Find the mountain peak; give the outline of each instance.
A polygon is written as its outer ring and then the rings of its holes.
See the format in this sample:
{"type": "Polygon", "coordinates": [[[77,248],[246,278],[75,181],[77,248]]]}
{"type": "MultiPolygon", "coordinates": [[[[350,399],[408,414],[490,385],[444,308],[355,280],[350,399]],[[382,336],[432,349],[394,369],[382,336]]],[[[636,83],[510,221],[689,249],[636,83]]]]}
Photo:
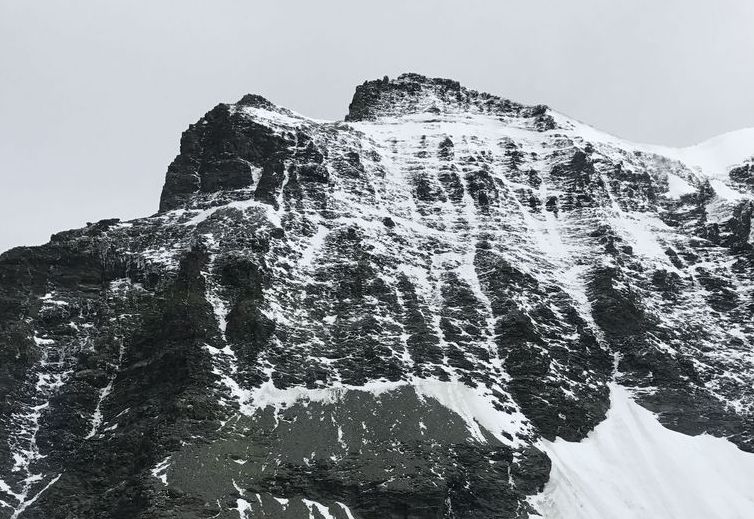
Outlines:
{"type": "Polygon", "coordinates": [[[55,235],[49,244],[0,254],[0,517],[215,517],[371,519],[408,516],[416,519],[562,517],[577,509],[582,518],[656,516],[689,495],[677,517],[745,517],[754,497],[748,481],[754,479],[754,319],[754,166],[748,161],[726,169],[752,149],[745,131],[688,151],[630,144],[542,107],[529,107],[463,87],[455,81],[406,74],[358,86],[347,123],[310,120],[254,94],[212,109],[184,132],[179,155],[168,168],[159,214],[126,222],[106,220],[55,235]],[[727,174],[705,179],[695,168],[720,165],[727,174]]]}
{"type": "Polygon", "coordinates": [[[554,127],[552,119],[546,117],[547,107],[543,105],[527,106],[488,93],[480,92],[462,86],[458,81],[442,78],[431,78],[415,73],[404,73],[394,79],[384,78],[365,82],[357,87],[345,121],[369,121],[384,117],[396,117],[420,113],[484,113],[500,116],[510,116],[542,118],[541,123],[542,129],[550,129],[554,127]]]}
{"type": "Polygon", "coordinates": [[[277,105],[276,105],[261,95],[249,93],[243,96],[236,104],[238,106],[247,106],[255,108],[259,108],[271,111],[277,111],[278,109],[277,105]]]}

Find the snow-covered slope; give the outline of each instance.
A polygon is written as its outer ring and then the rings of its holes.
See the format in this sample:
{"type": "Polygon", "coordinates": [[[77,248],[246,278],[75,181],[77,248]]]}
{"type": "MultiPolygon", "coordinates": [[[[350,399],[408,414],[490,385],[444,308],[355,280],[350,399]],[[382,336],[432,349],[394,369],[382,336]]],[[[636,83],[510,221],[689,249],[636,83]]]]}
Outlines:
{"type": "Polygon", "coordinates": [[[581,441],[606,418],[612,381],[629,388],[638,405],[653,411],[661,425],[679,433],[725,437],[743,451],[754,452],[754,261],[751,236],[753,172],[748,160],[721,174],[710,157],[722,165],[745,155],[743,143],[709,145],[692,152],[630,144],[549,110],[466,89],[453,81],[408,74],[358,86],[345,121],[314,121],[254,95],[214,108],[182,134],[180,154],[168,168],[158,214],[128,222],[107,220],[57,234],[45,247],[14,249],[0,257],[0,517],[170,517],[362,519],[393,517],[526,518],[535,513],[531,498],[543,490],[551,472],[544,442],[581,441]]]}
{"type": "Polygon", "coordinates": [[[680,160],[693,167],[697,167],[708,176],[716,178],[725,177],[732,168],[754,157],[750,144],[754,141],[754,128],[746,128],[720,135],[693,146],[668,151],[671,156],[675,155],[680,160]]]}
{"type": "Polygon", "coordinates": [[[622,149],[660,155],[683,163],[689,168],[697,171],[704,176],[712,178],[726,178],[729,171],[734,167],[740,165],[754,156],[751,143],[754,142],[754,128],[744,128],[713,137],[695,145],[679,148],[658,145],[635,143],[601,131],[586,124],[554,111],[555,120],[560,124],[569,128],[574,134],[582,137],[589,142],[596,142],[613,145],[622,149]]]}
{"type": "MultiPolygon", "coordinates": [[[[559,124],[569,129],[572,136],[594,143],[600,143],[636,153],[656,155],[682,164],[696,176],[698,180],[710,182],[715,189],[718,196],[733,199],[738,199],[747,196],[731,186],[730,171],[736,167],[753,160],[752,143],[754,139],[754,128],[744,128],[716,136],[698,144],[687,147],[677,148],[657,145],[634,143],[606,133],[556,112],[554,115],[559,124]]],[[[669,179],[673,184],[677,195],[690,193],[690,187],[687,182],[671,174],[669,179]]]]}
{"type": "Polygon", "coordinates": [[[667,519],[750,519],[754,511],[754,454],[741,452],[736,446],[724,439],[703,434],[692,437],[672,431],[662,426],[651,413],[634,402],[625,388],[614,384],[611,388],[611,406],[604,421],[581,442],[569,442],[559,439],[554,442],[543,441],[542,446],[553,462],[550,479],[543,493],[535,499],[542,517],[546,519],[645,519],[649,517],[667,519]]]}

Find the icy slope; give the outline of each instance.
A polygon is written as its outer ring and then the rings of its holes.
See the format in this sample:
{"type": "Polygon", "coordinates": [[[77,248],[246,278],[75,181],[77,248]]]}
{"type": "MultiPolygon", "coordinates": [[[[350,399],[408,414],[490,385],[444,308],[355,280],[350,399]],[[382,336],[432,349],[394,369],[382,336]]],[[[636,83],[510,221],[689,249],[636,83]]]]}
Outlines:
{"type": "Polygon", "coordinates": [[[750,519],[754,514],[754,454],[743,452],[727,440],[706,435],[692,437],[672,431],[662,426],[652,413],[635,403],[626,389],[614,384],[611,388],[611,406],[605,420],[581,442],[568,442],[559,438],[554,442],[543,441],[542,445],[553,463],[550,479],[543,493],[535,499],[543,519],[750,519]]]}

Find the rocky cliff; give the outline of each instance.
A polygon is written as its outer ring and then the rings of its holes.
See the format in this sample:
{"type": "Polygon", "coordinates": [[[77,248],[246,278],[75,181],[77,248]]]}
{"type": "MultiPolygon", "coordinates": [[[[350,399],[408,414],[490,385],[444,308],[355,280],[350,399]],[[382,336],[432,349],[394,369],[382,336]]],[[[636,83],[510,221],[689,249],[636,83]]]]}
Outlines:
{"type": "Polygon", "coordinates": [[[214,108],[182,134],[180,153],[169,167],[157,214],[128,222],[106,220],[54,235],[45,246],[13,249],[0,256],[0,518],[302,518],[327,519],[536,518],[536,498],[548,481],[552,463],[540,445],[557,437],[579,442],[604,419],[610,405],[609,384],[615,380],[669,429],[691,435],[706,433],[727,438],[743,451],[754,452],[754,257],[752,235],[754,138],[739,133],[709,145],[679,150],[626,143],[541,106],[528,106],[464,88],[456,82],[409,74],[359,85],[344,121],[324,122],[303,117],[253,94],[214,108]]]}

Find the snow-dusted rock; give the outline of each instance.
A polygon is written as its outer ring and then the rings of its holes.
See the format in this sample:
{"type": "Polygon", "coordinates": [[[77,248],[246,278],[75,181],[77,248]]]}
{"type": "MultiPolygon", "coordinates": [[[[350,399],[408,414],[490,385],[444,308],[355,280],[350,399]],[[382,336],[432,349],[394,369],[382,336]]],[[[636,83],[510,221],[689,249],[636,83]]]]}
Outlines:
{"type": "Polygon", "coordinates": [[[550,474],[552,446],[583,440],[607,416],[611,382],[623,386],[666,427],[680,433],[724,437],[744,451],[754,451],[754,392],[751,158],[754,148],[745,131],[682,150],[628,143],[541,106],[529,107],[462,87],[456,82],[408,74],[358,86],[345,121],[315,121],[250,94],[235,104],[219,104],[183,134],[180,154],[169,167],[157,214],[128,222],[107,220],[54,235],[46,246],[8,250],[0,259],[0,517],[332,517],[336,518],[533,517],[550,474]]]}

